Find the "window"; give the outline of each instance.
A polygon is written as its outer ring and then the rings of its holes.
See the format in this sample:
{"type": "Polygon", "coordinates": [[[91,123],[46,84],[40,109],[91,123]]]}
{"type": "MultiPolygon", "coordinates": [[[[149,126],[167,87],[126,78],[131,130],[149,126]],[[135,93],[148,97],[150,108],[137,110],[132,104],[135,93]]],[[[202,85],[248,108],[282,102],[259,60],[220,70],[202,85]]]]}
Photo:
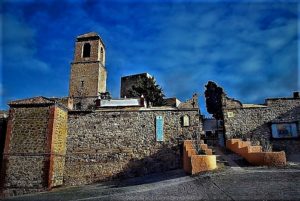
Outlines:
{"type": "Polygon", "coordinates": [[[84,87],[84,81],[81,81],[81,87],[84,87]]]}
{"type": "Polygon", "coordinates": [[[272,133],[272,137],[277,139],[282,138],[296,138],[298,137],[297,128],[297,124],[295,123],[275,123],[271,125],[272,133]]]}
{"type": "Polygon", "coordinates": [[[83,56],[84,58],[89,57],[90,57],[91,47],[92,46],[88,43],[85,43],[83,47],[83,56]]]}
{"type": "Polygon", "coordinates": [[[188,115],[184,115],[182,118],[182,125],[183,127],[187,127],[190,126],[190,119],[188,115]]]}

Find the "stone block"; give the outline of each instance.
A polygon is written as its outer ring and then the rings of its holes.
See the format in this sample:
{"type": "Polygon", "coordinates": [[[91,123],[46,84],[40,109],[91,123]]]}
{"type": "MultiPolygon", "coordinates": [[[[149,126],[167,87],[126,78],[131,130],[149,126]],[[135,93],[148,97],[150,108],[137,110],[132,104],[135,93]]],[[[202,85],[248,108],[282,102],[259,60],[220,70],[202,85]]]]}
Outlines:
{"type": "Polygon", "coordinates": [[[191,163],[192,169],[191,174],[196,174],[202,172],[213,170],[217,168],[216,157],[215,155],[192,155],[191,158],[191,163]]]}

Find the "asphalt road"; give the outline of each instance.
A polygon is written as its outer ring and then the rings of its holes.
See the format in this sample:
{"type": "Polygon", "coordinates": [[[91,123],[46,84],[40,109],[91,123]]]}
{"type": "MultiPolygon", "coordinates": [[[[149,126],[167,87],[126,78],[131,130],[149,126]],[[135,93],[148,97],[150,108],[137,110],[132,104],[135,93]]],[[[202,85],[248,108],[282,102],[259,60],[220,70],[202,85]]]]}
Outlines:
{"type": "Polygon", "coordinates": [[[243,168],[237,170],[230,168],[218,172],[203,174],[196,176],[187,176],[181,170],[173,171],[162,174],[154,174],[143,177],[130,179],[120,182],[109,182],[83,186],[79,187],[59,188],[50,192],[14,197],[6,200],[39,201],[78,201],[119,200],[182,200],[186,201],[191,200],[300,200],[300,169],[279,169],[257,168],[243,168]]]}

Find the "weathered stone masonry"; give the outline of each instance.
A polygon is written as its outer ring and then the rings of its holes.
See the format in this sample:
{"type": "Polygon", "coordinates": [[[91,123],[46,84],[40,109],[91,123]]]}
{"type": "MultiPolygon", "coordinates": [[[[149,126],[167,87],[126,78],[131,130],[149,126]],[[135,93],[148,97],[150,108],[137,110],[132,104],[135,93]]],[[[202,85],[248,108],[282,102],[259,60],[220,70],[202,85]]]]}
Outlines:
{"type": "Polygon", "coordinates": [[[264,138],[264,139],[272,144],[275,150],[285,150],[287,154],[300,152],[300,139],[272,139],[271,128],[271,123],[297,123],[298,133],[298,137],[300,133],[300,98],[282,98],[266,99],[265,104],[263,105],[252,105],[242,104],[241,102],[225,97],[224,100],[223,113],[224,111],[224,123],[226,135],[227,138],[236,137],[236,136],[240,137],[249,138],[253,141],[264,138]]]}
{"type": "Polygon", "coordinates": [[[98,92],[106,92],[106,84],[107,74],[105,66],[105,46],[102,40],[98,34],[91,32],[93,33],[84,34],[77,37],[75,45],[74,59],[71,66],[70,82],[69,89],[69,97],[94,96],[98,96],[98,92]],[[83,56],[84,45],[85,47],[87,44],[90,48],[89,51],[89,55],[86,57],[83,56]]]}
{"type": "Polygon", "coordinates": [[[1,187],[2,195],[13,195],[43,191],[59,185],[78,185],[122,177],[130,177],[180,168],[182,164],[180,147],[183,139],[189,139],[202,132],[202,123],[199,117],[199,108],[185,108],[181,109],[169,107],[151,108],[124,108],[104,109],[93,111],[71,111],[67,112],[65,108],[53,100],[41,97],[11,102],[6,139],[6,145],[3,156],[1,187]],[[164,120],[164,142],[156,142],[156,127],[155,122],[156,116],[162,116],[164,120]],[[189,116],[189,126],[183,126],[183,116],[189,116]]]}
{"type": "MultiPolygon", "coordinates": [[[[7,116],[8,116],[7,112],[3,111],[0,111],[0,156],[4,155],[3,154],[5,143],[6,130],[7,124],[7,116]]],[[[2,158],[1,156],[0,163],[0,169],[2,166],[2,158]]]]}
{"type": "Polygon", "coordinates": [[[68,124],[68,136],[66,162],[64,177],[65,185],[74,185],[83,184],[119,177],[128,177],[141,175],[153,172],[158,172],[181,167],[179,142],[179,139],[191,138],[192,134],[201,132],[202,127],[200,122],[198,109],[179,110],[172,108],[163,110],[147,109],[134,109],[106,110],[91,112],[70,112],[68,124]],[[164,120],[164,142],[157,142],[155,131],[155,117],[159,115],[163,116],[164,120]],[[190,127],[182,127],[182,118],[186,113],[190,118],[190,127]]]}
{"type": "Polygon", "coordinates": [[[3,194],[20,194],[45,190],[62,184],[63,180],[63,173],[67,127],[67,111],[62,107],[49,100],[40,98],[21,101],[11,102],[10,107],[9,116],[5,147],[3,157],[1,180],[1,190],[3,194]]]}
{"type": "Polygon", "coordinates": [[[202,123],[196,94],[191,100],[171,107],[164,106],[160,107],[145,108],[141,105],[135,106],[116,106],[109,109],[97,108],[94,100],[98,99],[99,92],[106,92],[105,46],[99,35],[92,32],[76,37],[74,60],[72,63],[70,80],[69,97],[65,98],[52,98],[38,97],[15,101],[11,102],[4,149],[1,177],[0,196],[15,195],[46,190],[59,185],[79,185],[116,178],[136,176],[173,169],[181,168],[181,150],[182,140],[194,138],[202,132],[202,123]],[[157,115],[164,119],[163,128],[164,141],[156,141],[156,119],[157,115]]]}

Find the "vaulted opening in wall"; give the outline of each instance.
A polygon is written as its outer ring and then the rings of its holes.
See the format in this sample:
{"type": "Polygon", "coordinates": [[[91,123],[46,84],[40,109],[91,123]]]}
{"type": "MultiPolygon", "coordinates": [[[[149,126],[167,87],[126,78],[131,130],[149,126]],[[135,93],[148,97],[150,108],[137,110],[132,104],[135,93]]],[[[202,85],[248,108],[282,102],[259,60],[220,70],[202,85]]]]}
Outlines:
{"type": "Polygon", "coordinates": [[[85,43],[83,47],[83,56],[84,58],[89,57],[90,57],[91,47],[92,46],[88,43],[85,43]]]}

